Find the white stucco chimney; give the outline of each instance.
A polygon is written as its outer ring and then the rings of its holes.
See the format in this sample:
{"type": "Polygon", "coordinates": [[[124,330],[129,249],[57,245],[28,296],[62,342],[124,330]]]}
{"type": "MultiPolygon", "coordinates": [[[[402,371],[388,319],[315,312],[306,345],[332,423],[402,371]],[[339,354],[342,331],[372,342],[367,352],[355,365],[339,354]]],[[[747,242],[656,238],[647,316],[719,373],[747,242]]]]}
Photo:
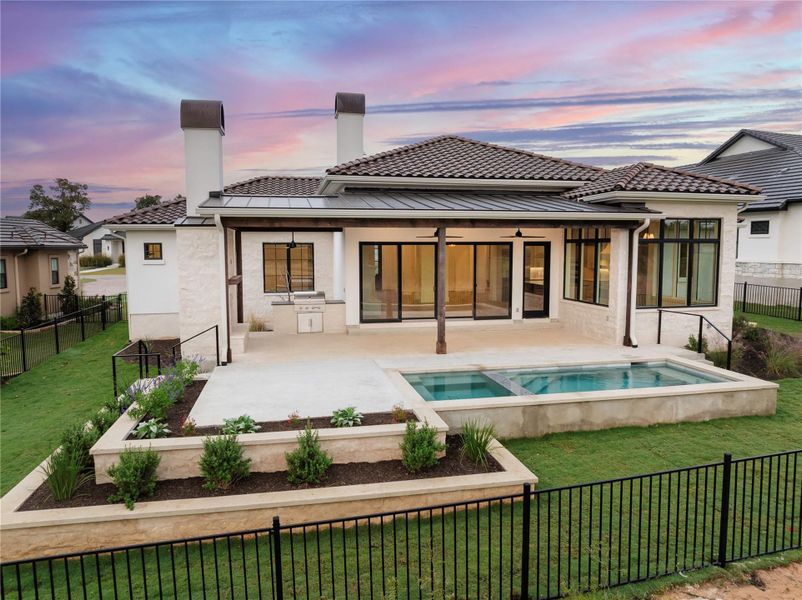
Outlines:
{"type": "Polygon", "coordinates": [[[185,171],[186,181],[185,194],[187,198],[187,216],[197,215],[197,206],[207,199],[210,191],[218,191],[223,189],[222,137],[225,133],[223,102],[214,100],[182,100],[180,110],[180,124],[184,133],[185,149],[185,171]]]}
{"type": "Polygon", "coordinates": [[[337,122],[337,165],[363,157],[364,153],[363,138],[363,124],[365,112],[365,95],[360,93],[337,92],[335,98],[335,118],[337,122]]]}

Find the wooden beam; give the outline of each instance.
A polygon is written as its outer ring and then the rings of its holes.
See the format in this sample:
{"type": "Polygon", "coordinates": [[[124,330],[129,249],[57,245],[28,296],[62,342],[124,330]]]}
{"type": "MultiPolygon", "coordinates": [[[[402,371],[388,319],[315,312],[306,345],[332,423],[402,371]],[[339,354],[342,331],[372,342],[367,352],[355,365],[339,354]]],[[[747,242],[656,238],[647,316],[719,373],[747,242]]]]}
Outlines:
{"type": "Polygon", "coordinates": [[[318,230],[339,231],[346,227],[428,228],[448,227],[453,228],[486,228],[507,229],[513,232],[517,227],[531,228],[598,227],[610,226],[632,229],[640,225],[640,221],[634,220],[619,221],[605,220],[601,217],[591,220],[582,220],[572,219],[569,213],[564,220],[520,219],[509,220],[499,219],[434,219],[430,218],[414,219],[405,218],[401,219],[373,218],[360,219],[352,218],[288,218],[266,217],[222,217],[223,225],[231,228],[254,231],[303,231],[318,230]]]}
{"type": "Polygon", "coordinates": [[[445,334],[445,324],[446,290],[446,269],[447,265],[446,258],[447,245],[446,228],[441,226],[437,230],[437,279],[436,283],[437,327],[436,354],[447,354],[447,349],[445,334]]]}

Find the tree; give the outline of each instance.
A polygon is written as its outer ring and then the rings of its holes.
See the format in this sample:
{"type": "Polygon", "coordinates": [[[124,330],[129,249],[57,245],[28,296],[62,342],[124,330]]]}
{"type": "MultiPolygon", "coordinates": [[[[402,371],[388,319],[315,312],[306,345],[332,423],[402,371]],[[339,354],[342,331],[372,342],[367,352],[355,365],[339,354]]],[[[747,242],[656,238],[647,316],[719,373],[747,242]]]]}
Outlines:
{"type": "Polygon", "coordinates": [[[62,314],[70,314],[78,310],[78,297],[76,291],[76,285],[75,280],[71,275],[67,275],[64,280],[64,284],[62,289],[58,294],[62,314]]]}
{"type": "Polygon", "coordinates": [[[19,324],[23,327],[30,327],[38,324],[43,320],[42,301],[42,294],[37,292],[35,288],[30,288],[29,292],[23,297],[18,312],[18,318],[19,324]]]}
{"type": "Polygon", "coordinates": [[[140,209],[155,205],[161,203],[162,197],[161,195],[154,195],[146,194],[135,199],[135,209],[140,209]]]}
{"type": "Polygon", "coordinates": [[[57,178],[54,185],[49,188],[53,195],[45,193],[43,186],[39,184],[34,185],[30,191],[30,199],[28,211],[23,215],[27,218],[36,219],[61,231],[67,231],[71,229],[74,221],[79,215],[91,206],[91,201],[87,196],[87,184],[74,183],[65,178],[57,178]]]}

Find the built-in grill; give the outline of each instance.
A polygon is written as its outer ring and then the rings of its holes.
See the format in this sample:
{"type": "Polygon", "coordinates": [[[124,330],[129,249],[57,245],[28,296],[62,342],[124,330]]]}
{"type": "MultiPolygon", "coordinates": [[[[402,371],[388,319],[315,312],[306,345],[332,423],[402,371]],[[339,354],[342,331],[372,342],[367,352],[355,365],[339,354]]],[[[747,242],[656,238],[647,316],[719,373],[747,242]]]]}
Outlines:
{"type": "Polygon", "coordinates": [[[293,302],[297,318],[297,327],[298,333],[318,333],[323,332],[323,314],[325,310],[325,293],[321,291],[311,291],[309,292],[295,292],[293,295],[293,302]]]}

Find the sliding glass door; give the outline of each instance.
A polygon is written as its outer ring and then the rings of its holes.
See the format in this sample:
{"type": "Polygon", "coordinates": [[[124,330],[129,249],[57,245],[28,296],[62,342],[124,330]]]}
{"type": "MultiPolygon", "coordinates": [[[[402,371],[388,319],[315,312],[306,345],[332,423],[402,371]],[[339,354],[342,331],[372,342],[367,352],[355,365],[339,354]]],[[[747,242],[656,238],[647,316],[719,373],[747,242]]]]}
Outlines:
{"type": "Polygon", "coordinates": [[[462,244],[448,244],[446,254],[446,318],[472,318],[474,309],[474,249],[472,245],[462,244]]]}
{"type": "Polygon", "coordinates": [[[474,318],[480,319],[493,318],[510,318],[511,301],[511,246],[507,244],[476,244],[475,249],[475,311],[474,318]]]}
{"type": "Polygon", "coordinates": [[[540,318],[549,316],[550,242],[526,242],[524,246],[523,299],[523,318],[540,318]]]}
{"type": "Polygon", "coordinates": [[[361,320],[374,322],[393,321],[400,320],[400,309],[399,276],[400,271],[399,250],[397,244],[368,244],[360,247],[361,295],[361,320]]]}
{"type": "Polygon", "coordinates": [[[434,319],[436,306],[435,297],[436,280],[435,275],[435,246],[431,244],[402,244],[401,249],[401,279],[402,301],[402,319],[434,319]]]}

